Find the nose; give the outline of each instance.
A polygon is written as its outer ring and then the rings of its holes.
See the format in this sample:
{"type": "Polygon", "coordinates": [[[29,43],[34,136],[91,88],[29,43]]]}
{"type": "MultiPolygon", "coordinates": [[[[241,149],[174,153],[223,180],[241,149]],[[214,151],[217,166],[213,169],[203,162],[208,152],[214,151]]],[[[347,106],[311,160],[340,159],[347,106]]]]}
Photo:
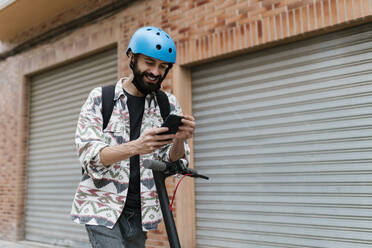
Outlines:
{"type": "Polygon", "coordinates": [[[160,69],[158,65],[154,65],[156,66],[152,66],[150,70],[150,71],[154,76],[158,76],[162,73],[160,73],[160,69]]]}

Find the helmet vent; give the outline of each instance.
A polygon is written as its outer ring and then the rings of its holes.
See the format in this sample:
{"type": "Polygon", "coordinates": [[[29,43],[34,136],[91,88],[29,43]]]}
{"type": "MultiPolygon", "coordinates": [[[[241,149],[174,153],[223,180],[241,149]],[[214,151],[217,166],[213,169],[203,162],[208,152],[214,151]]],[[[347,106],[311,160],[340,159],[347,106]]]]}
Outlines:
{"type": "Polygon", "coordinates": [[[157,44],[156,47],[157,50],[161,50],[161,45],[159,44],[157,44]]]}
{"type": "Polygon", "coordinates": [[[160,33],[159,32],[155,33],[160,36],[160,33]]]}
{"type": "Polygon", "coordinates": [[[172,48],[169,48],[169,53],[172,53],[172,48]]]}
{"type": "Polygon", "coordinates": [[[148,27],[147,31],[151,31],[153,29],[149,28],[148,27]]]}
{"type": "Polygon", "coordinates": [[[169,39],[171,38],[167,35],[165,36],[169,39]]]}

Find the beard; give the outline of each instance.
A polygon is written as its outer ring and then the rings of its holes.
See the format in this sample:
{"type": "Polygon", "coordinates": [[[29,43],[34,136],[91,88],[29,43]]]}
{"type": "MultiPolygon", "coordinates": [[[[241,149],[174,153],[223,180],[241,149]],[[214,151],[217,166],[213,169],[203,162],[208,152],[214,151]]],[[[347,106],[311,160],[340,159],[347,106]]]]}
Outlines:
{"type": "Polygon", "coordinates": [[[140,71],[137,65],[137,62],[134,62],[132,70],[134,75],[133,82],[135,86],[140,92],[146,96],[148,94],[155,91],[159,90],[161,86],[161,81],[162,83],[163,79],[161,75],[155,76],[151,73],[146,72],[144,71],[140,71]],[[156,78],[156,82],[150,83],[145,82],[146,77],[156,78]]]}

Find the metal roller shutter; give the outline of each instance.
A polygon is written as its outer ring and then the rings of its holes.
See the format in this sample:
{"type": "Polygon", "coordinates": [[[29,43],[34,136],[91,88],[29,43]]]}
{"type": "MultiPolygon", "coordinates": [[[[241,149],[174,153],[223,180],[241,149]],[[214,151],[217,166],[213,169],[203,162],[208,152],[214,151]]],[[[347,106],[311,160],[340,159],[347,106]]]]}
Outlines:
{"type": "Polygon", "coordinates": [[[193,110],[197,124],[195,136],[195,166],[202,174],[210,175],[211,181],[196,180],[197,247],[303,247],[363,248],[372,247],[372,58],[372,24],[346,30],[250,54],[197,67],[192,70],[193,110]]]}
{"type": "Polygon", "coordinates": [[[70,212],[74,194],[81,177],[81,167],[78,160],[74,142],[74,137],[78,116],[81,108],[89,93],[93,88],[101,85],[114,84],[117,79],[117,51],[114,49],[32,77],[30,91],[30,111],[28,149],[27,180],[27,197],[25,221],[25,238],[29,240],[74,247],[90,247],[84,226],[75,224],[71,221],[70,212]]]}

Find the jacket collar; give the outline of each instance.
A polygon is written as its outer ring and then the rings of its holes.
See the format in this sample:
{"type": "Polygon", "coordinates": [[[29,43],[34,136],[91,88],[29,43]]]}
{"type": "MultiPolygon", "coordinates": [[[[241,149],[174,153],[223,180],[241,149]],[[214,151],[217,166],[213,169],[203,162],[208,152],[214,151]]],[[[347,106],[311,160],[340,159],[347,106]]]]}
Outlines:
{"type": "Polygon", "coordinates": [[[130,77],[123,77],[125,78],[120,78],[117,82],[115,87],[114,100],[115,101],[119,99],[122,95],[124,95],[123,89],[122,85],[124,81],[129,80],[130,80],[130,77]]]}

